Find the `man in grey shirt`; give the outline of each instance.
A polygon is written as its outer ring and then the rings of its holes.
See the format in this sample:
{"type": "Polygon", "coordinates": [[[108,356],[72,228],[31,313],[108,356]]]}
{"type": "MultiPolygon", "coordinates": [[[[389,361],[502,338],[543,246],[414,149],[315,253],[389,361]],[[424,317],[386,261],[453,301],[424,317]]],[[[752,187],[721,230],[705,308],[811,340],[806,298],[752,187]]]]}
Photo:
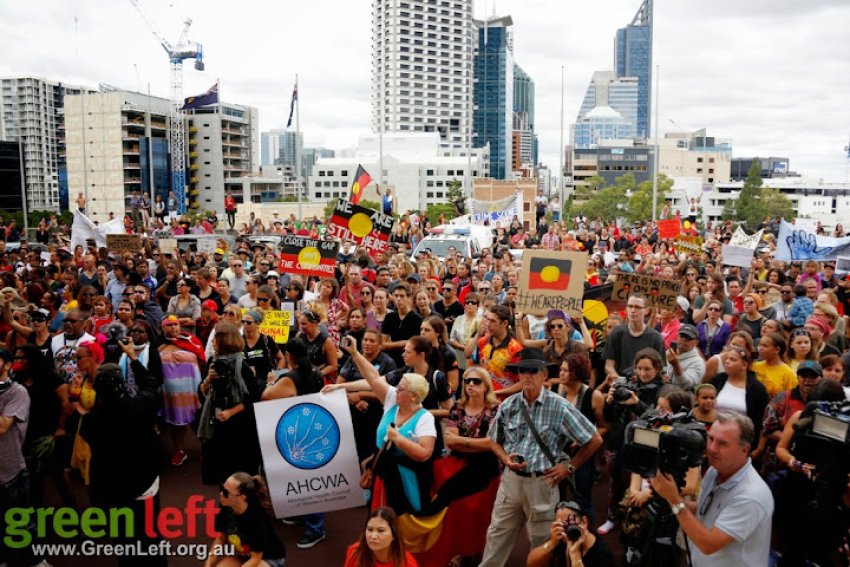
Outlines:
{"type": "Polygon", "coordinates": [[[705,363],[697,347],[698,341],[698,331],[693,325],[685,324],[680,327],[677,348],[668,349],[666,354],[668,363],[667,370],[667,375],[671,383],[693,393],[696,386],[700,384],[705,373],[705,363]]]}
{"type": "Polygon", "coordinates": [[[702,482],[698,503],[685,503],[673,478],[665,473],[660,473],[650,481],[655,492],[669,503],[690,543],[692,566],[697,567],[717,567],[766,566],[769,560],[772,516],[774,508],[773,497],[767,485],[752,466],[749,455],[755,436],[752,422],[748,417],[732,412],[718,412],[718,418],[709,431],[706,453],[710,467],[702,482]]]}
{"type": "Polygon", "coordinates": [[[663,337],[659,332],[647,326],[645,318],[649,304],[647,298],[639,292],[628,297],[626,309],[627,315],[626,322],[613,330],[606,343],[604,352],[606,377],[610,385],[619,376],[628,376],[632,373],[636,353],[643,348],[652,348],[658,352],[663,362],[667,362],[663,337]]]}

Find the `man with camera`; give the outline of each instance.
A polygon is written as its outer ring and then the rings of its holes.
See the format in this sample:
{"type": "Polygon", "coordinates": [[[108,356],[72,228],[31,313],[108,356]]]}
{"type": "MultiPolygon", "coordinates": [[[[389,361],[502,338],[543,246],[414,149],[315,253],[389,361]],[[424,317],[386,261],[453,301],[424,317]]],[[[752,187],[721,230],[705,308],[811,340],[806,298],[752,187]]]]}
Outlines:
{"type": "Polygon", "coordinates": [[[767,565],[770,551],[771,521],[774,506],[773,497],[767,485],[752,466],[749,455],[755,436],[752,422],[748,417],[732,412],[718,412],[718,417],[708,433],[706,455],[710,467],[702,482],[698,503],[686,502],[681,495],[675,481],[669,474],[659,473],[651,481],[654,492],[668,502],[689,542],[691,559],[693,567],[714,566],[767,565]]]}
{"type": "Polygon", "coordinates": [[[556,519],[551,525],[549,538],[544,544],[532,549],[527,559],[527,567],[544,567],[562,565],[570,565],[574,567],[615,567],[616,563],[609,547],[589,530],[587,514],[577,502],[559,502],[556,508],[556,519]]]}
{"type": "Polygon", "coordinates": [[[551,524],[560,495],[558,486],[586,462],[602,444],[602,439],[591,423],[571,404],[562,397],[542,387],[548,376],[549,365],[542,350],[528,347],[522,351],[518,362],[508,365],[506,369],[519,375],[521,391],[507,398],[500,408],[489,430],[491,449],[505,466],[492,514],[481,566],[486,567],[503,567],[522,528],[526,524],[533,548],[542,544],[551,536],[551,524]],[[573,442],[581,447],[571,460],[566,457],[566,448],[573,442]]]}

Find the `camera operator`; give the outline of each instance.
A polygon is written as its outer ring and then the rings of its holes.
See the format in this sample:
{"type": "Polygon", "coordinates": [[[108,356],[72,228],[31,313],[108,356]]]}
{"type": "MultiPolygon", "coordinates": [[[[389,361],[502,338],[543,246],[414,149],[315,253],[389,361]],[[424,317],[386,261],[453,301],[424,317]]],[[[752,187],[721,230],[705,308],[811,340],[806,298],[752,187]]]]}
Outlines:
{"type": "Polygon", "coordinates": [[[576,501],[565,502],[561,501],[556,505],[556,520],[551,524],[549,540],[542,545],[531,549],[527,559],[527,567],[559,567],[564,566],[579,567],[614,567],[616,563],[609,547],[588,529],[588,515],[576,501]]]}
{"type": "Polygon", "coordinates": [[[668,502],[689,542],[693,567],[715,566],[767,565],[770,551],[771,521],[774,505],[773,497],[767,485],[752,466],[749,455],[754,439],[754,425],[748,417],[729,412],[718,412],[718,417],[708,434],[706,454],[710,467],[702,482],[699,499],[696,504],[685,502],[673,478],[665,473],[660,473],[652,479],[651,484],[656,493],[668,502]]]}

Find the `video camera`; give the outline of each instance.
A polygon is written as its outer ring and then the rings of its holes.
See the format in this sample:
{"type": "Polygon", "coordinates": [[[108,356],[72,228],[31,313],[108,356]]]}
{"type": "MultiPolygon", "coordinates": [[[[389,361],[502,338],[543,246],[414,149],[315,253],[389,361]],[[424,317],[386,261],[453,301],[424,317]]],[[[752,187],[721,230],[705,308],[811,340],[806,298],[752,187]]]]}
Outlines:
{"type": "Polygon", "coordinates": [[[818,479],[828,482],[834,482],[843,489],[847,482],[847,476],[850,471],[850,402],[846,401],[836,402],[809,402],[805,414],[810,414],[809,418],[802,418],[798,424],[798,434],[791,449],[796,458],[802,462],[814,465],[818,479]]]}
{"type": "Polygon", "coordinates": [[[626,442],[623,448],[622,456],[624,468],[645,478],[653,478],[659,470],[672,475],[679,481],[689,468],[702,465],[706,444],[705,427],[686,413],[662,414],[655,410],[650,410],[638,419],[628,424],[626,430],[626,442]]]}
{"type": "Polygon", "coordinates": [[[612,396],[617,403],[621,403],[630,399],[632,392],[639,396],[641,391],[655,389],[659,387],[657,383],[653,382],[645,384],[636,379],[630,380],[622,376],[617,378],[611,386],[612,390],[612,396]]]}

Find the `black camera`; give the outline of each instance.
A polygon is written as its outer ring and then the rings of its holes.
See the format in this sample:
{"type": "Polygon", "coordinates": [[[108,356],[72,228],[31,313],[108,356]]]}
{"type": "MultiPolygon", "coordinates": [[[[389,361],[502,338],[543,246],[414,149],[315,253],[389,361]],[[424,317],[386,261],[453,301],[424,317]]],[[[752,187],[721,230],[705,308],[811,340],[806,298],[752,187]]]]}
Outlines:
{"type": "Polygon", "coordinates": [[[567,538],[570,542],[574,542],[579,540],[582,535],[582,531],[580,527],[572,524],[565,527],[565,533],[567,538]]]}
{"type": "Polygon", "coordinates": [[[235,372],[235,365],[233,361],[223,358],[217,357],[213,360],[212,365],[216,373],[220,377],[232,376],[235,372]]]}
{"type": "Polygon", "coordinates": [[[624,468],[645,478],[652,478],[660,470],[681,480],[688,469],[702,464],[706,445],[705,427],[686,413],[668,414],[661,414],[655,410],[650,410],[639,419],[629,423],[626,429],[626,442],[623,447],[622,455],[624,468]]]}
{"type": "Polygon", "coordinates": [[[636,383],[631,381],[624,377],[618,377],[611,386],[612,390],[612,396],[615,402],[621,403],[630,399],[632,393],[638,394],[640,390],[639,385],[636,383]]]}
{"type": "Polygon", "coordinates": [[[839,485],[843,488],[847,481],[847,475],[850,471],[850,402],[841,401],[837,402],[809,402],[806,413],[812,413],[808,418],[801,418],[798,424],[799,434],[796,438],[791,449],[794,456],[802,462],[814,465],[819,480],[839,485]]]}

